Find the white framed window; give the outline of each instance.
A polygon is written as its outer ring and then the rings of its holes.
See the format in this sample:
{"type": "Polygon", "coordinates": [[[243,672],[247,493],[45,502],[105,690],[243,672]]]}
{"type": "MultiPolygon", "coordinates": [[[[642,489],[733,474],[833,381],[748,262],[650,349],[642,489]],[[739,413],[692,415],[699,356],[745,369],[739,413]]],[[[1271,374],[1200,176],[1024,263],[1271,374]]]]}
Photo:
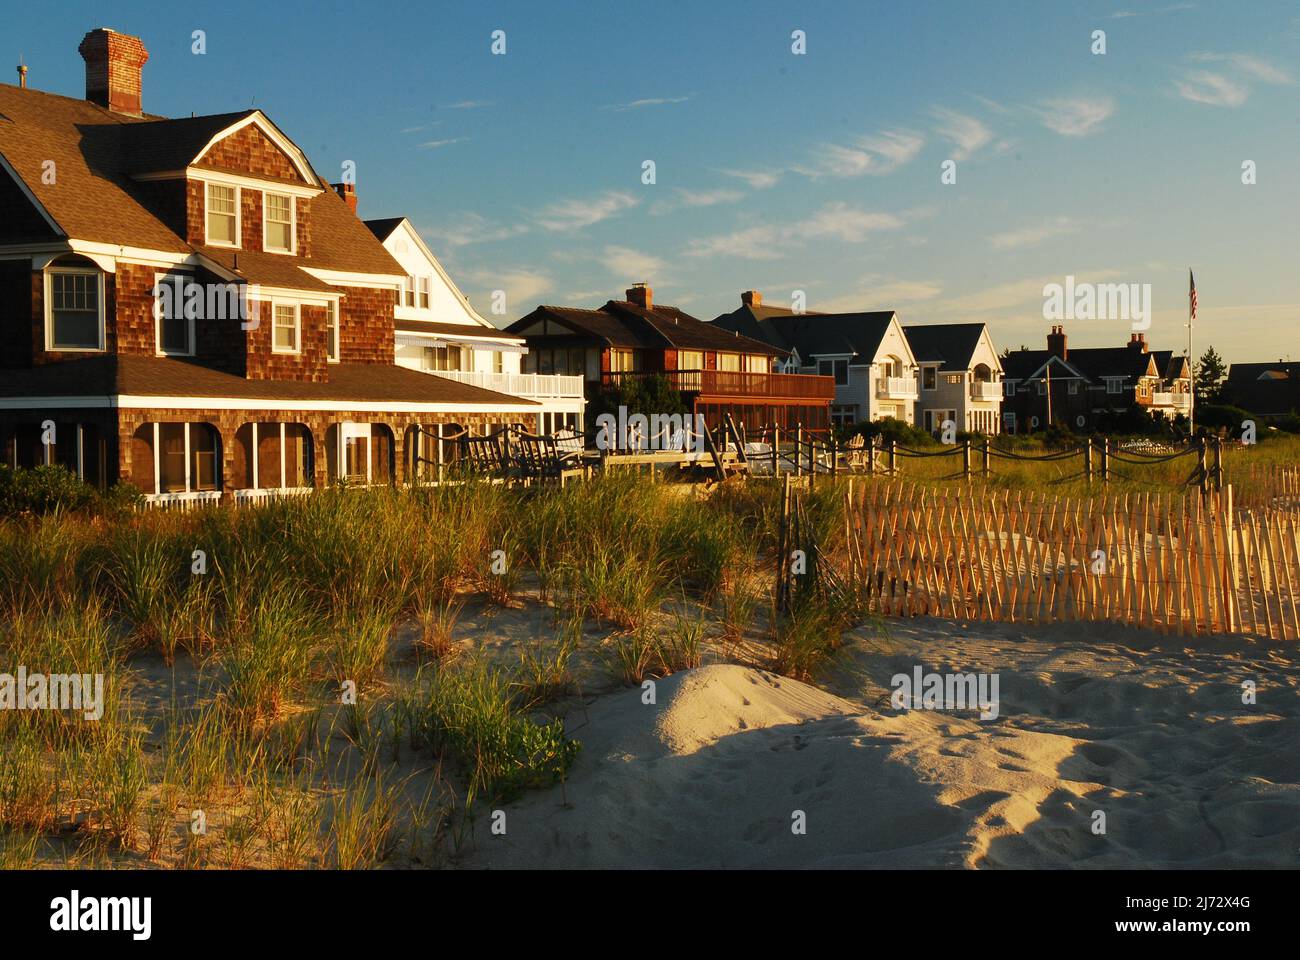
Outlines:
{"type": "Polygon", "coordinates": [[[1071,395],[1077,395],[1079,392],[1079,382],[1076,380],[1069,381],[1068,392],[1071,395]]]}
{"type": "Polygon", "coordinates": [[[1014,397],[1016,390],[1016,380],[1003,380],[1004,396],[1009,397],[1014,397]]]}
{"type": "Polygon", "coordinates": [[[746,372],[755,373],[765,373],[770,372],[770,365],[767,358],[761,355],[745,355],[744,360],[744,367],[746,372]]]}
{"type": "Polygon", "coordinates": [[[270,252],[293,253],[295,248],[295,208],[293,196],[265,192],[263,196],[263,250],[270,252]]]}
{"type": "Polygon", "coordinates": [[[338,319],[338,303],[331,300],[326,306],[327,352],[328,361],[338,362],[340,357],[339,347],[340,337],[338,319]]]}
{"type": "Polygon", "coordinates": [[[416,302],[415,295],[416,278],[413,276],[408,276],[403,280],[402,302],[405,307],[414,307],[416,302]]]}
{"type": "Polygon", "coordinates": [[[717,356],[717,369],[720,371],[733,371],[738,372],[740,369],[740,354],[734,353],[723,353],[719,352],[717,356]]]}
{"type": "Polygon", "coordinates": [[[922,383],[922,389],[929,391],[937,389],[937,368],[932,366],[927,366],[923,368],[922,383]]]}
{"type": "Polygon", "coordinates": [[[236,186],[208,182],[206,186],[205,221],[206,242],[213,245],[238,247],[240,234],[240,188],[236,186]]]}
{"type": "Polygon", "coordinates": [[[300,335],[300,313],[298,304],[273,302],[272,307],[272,348],[274,353],[299,353],[300,335]]]}
{"type": "Polygon", "coordinates": [[[154,310],[156,353],[166,356],[193,356],[195,351],[196,322],[194,316],[188,316],[185,308],[186,284],[194,282],[189,274],[155,274],[154,310]]]}
{"type": "Polygon", "coordinates": [[[688,371],[700,370],[704,369],[704,354],[699,351],[678,350],[678,369],[688,371]]]}
{"type": "Polygon", "coordinates": [[[1118,377],[1106,378],[1106,390],[1107,394],[1118,394],[1122,393],[1122,379],[1118,377]]]}
{"type": "Polygon", "coordinates": [[[430,279],[427,277],[419,277],[417,281],[418,287],[418,306],[422,309],[428,309],[430,305],[430,279]]]}
{"type": "Polygon", "coordinates": [[[102,351],[105,347],[104,300],[104,285],[102,272],[92,268],[56,267],[46,271],[45,291],[46,315],[46,348],[50,350],[85,351],[102,351]]]}
{"type": "Polygon", "coordinates": [[[493,372],[499,374],[504,372],[504,352],[499,350],[492,352],[493,364],[493,372]]]}

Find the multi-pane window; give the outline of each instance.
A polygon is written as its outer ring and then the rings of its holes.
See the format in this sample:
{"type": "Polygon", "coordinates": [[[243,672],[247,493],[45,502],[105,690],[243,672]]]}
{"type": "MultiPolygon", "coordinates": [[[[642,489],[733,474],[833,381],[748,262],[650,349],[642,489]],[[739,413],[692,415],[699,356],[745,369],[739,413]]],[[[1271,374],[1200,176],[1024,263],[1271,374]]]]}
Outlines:
{"type": "Polygon", "coordinates": [[[184,298],[178,291],[184,289],[184,283],[190,278],[182,276],[178,284],[176,276],[159,275],[155,284],[159,292],[155,314],[158,331],[158,350],[165,354],[190,355],[194,353],[193,335],[194,321],[185,317],[184,298]]]}
{"type": "Polygon", "coordinates": [[[745,371],[753,373],[764,373],[769,372],[770,363],[767,358],[761,355],[746,355],[744,359],[745,371]]]}
{"type": "Polygon", "coordinates": [[[210,183],[207,186],[206,219],[207,239],[209,243],[232,245],[238,245],[237,218],[238,191],[236,187],[210,183]]]}
{"type": "Polygon", "coordinates": [[[493,351],[492,355],[493,361],[493,373],[504,373],[504,368],[503,351],[493,351]]]}
{"type": "Polygon", "coordinates": [[[102,349],[102,330],[100,304],[100,275],[93,271],[53,271],[50,275],[50,348],[55,349],[102,349]]]}
{"type": "Polygon", "coordinates": [[[463,354],[468,352],[466,348],[456,345],[444,345],[424,348],[423,353],[424,369],[428,371],[457,371],[465,369],[464,358],[463,354]]]}
{"type": "Polygon", "coordinates": [[[328,360],[339,361],[339,334],[337,314],[337,304],[331,300],[326,306],[327,328],[327,340],[328,360]]]}
{"type": "Polygon", "coordinates": [[[679,351],[678,356],[678,369],[687,371],[700,370],[704,369],[704,357],[702,352],[696,351],[679,351]]]}
{"type": "Polygon", "coordinates": [[[717,357],[717,362],[718,370],[723,371],[740,371],[740,355],[733,353],[719,353],[717,357]]]}
{"type": "Polygon", "coordinates": [[[415,292],[416,278],[413,276],[407,276],[403,282],[402,303],[408,307],[414,307],[416,302],[415,299],[415,292]]]}
{"type": "Polygon", "coordinates": [[[1016,381],[1012,380],[1004,380],[1004,395],[1008,397],[1014,397],[1016,390],[1016,381]]]}
{"type": "Polygon", "coordinates": [[[291,196],[267,193],[264,197],[264,248],[270,251],[291,252],[293,248],[293,200],[291,196]]]}
{"type": "MultiPolygon", "coordinates": [[[[610,354],[610,372],[632,372],[640,367],[638,355],[635,351],[628,349],[611,349],[610,354]]],[[[538,372],[551,372],[545,369],[538,372]]]]}
{"type": "Polygon", "coordinates": [[[936,389],[937,381],[937,368],[931,366],[923,367],[922,384],[924,390],[932,390],[936,389]]]}
{"type": "Polygon", "coordinates": [[[420,277],[417,281],[418,287],[419,307],[426,310],[430,305],[430,281],[428,277],[420,277]]]}
{"type": "Polygon", "coordinates": [[[298,313],[296,305],[275,303],[273,307],[273,349],[277,352],[298,352],[298,313]]]}
{"type": "Polygon", "coordinates": [[[818,373],[822,376],[833,376],[837,385],[846,385],[848,381],[848,359],[837,359],[835,360],[818,360],[818,373]]]}

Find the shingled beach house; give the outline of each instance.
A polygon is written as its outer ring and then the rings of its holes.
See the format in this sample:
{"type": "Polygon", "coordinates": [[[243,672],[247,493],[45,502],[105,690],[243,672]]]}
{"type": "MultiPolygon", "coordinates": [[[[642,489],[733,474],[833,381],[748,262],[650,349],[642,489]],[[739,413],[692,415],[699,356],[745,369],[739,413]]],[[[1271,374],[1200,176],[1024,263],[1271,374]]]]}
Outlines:
{"type": "Polygon", "coordinates": [[[141,77],[148,55],[140,39],[103,28],[88,32],[79,47],[87,71],[84,100],[28,89],[24,69],[18,86],[0,84],[0,457],[14,467],[58,462],[99,486],[130,480],[156,503],[255,498],[318,487],[339,478],[366,484],[410,479],[429,457],[428,439],[440,425],[474,428],[537,420],[537,402],[406,368],[395,360],[395,304],[409,274],[357,216],[354,183],[331,185],[315,171],[301,149],[260,110],[172,120],[143,113],[141,77]],[[182,300],[157,295],[167,288],[186,294],[182,300]]]}

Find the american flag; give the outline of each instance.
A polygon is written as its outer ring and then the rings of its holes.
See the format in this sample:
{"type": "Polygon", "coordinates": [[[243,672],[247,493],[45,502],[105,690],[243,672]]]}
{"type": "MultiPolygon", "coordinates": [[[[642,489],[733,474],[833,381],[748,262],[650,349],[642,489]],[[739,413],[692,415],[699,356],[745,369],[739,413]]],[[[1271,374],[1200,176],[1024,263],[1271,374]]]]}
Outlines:
{"type": "Polygon", "coordinates": [[[1190,318],[1193,322],[1197,316],[1198,299],[1192,272],[1189,268],[1189,291],[1190,313],[1190,318]]]}

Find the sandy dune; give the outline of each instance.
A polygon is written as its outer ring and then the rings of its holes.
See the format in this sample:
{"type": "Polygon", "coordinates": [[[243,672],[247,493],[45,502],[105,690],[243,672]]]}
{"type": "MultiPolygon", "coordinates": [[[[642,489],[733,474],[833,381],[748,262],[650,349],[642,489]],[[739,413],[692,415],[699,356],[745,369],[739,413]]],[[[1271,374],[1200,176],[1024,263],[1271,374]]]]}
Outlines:
{"type": "Polygon", "coordinates": [[[1195,651],[1178,640],[1127,629],[976,625],[922,619],[891,622],[887,641],[862,637],[845,669],[827,684],[842,696],[753,669],[719,664],[660,680],[655,705],[643,704],[640,689],[606,694],[567,715],[567,730],[584,744],[569,783],[508,806],[506,836],[492,836],[483,817],[464,865],[487,867],[1211,867],[1300,865],[1300,668],[1295,651],[1240,642],[1198,640],[1195,651]],[[917,664],[934,671],[997,671],[1001,679],[1001,716],[980,722],[972,712],[893,711],[886,696],[890,677],[917,664]],[[1258,705],[1242,705],[1240,683],[1251,678],[1259,684],[1258,705]],[[1093,834],[1093,816],[1105,813],[1106,834],[1093,834]],[[795,810],[806,816],[806,834],[793,832],[795,810]]]}

